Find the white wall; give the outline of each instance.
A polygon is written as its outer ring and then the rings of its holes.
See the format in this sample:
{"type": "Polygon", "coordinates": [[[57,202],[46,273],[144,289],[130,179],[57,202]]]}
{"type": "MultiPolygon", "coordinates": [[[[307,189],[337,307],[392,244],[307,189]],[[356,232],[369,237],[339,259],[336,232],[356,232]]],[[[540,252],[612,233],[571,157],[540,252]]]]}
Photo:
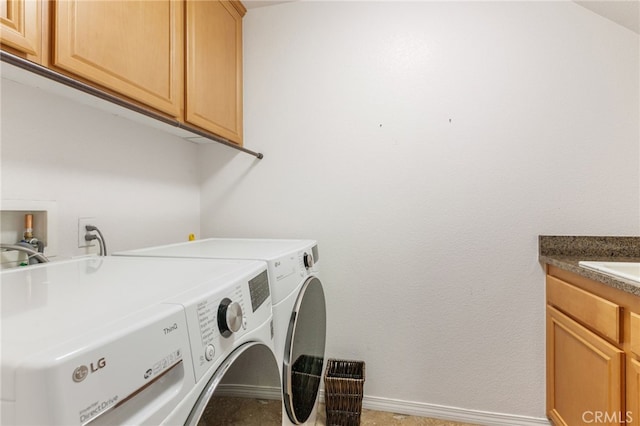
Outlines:
{"type": "Polygon", "coordinates": [[[570,2],[296,2],[248,11],[245,21],[245,146],[265,153],[263,161],[216,146],[202,147],[202,236],[309,237],[319,241],[329,314],[327,355],[367,361],[366,396],[544,418],[544,272],[537,260],[538,234],[635,235],[640,234],[639,36],[570,2]]]}
{"type": "Polygon", "coordinates": [[[199,233],[200,200],[198,175],[197,146],[176,137],[38,88],[28,86],[3,78],[1,89],[1,189],[2,199],[35,200],[53,201],[57,211],[57,223],[52,224],[58,235],[58,259],[97,252],[97,248],[79,249],[77,239],[78,217],[94,217],[106,240],[109,252],[174,241],[186,241],[189,233],[199,233]]]}
{"type": "Polygon", "coordinates": [[[191,231],[206,236],[306,237],[319,239],[329,312],[328,355],[367,361],[366,396],[539,417],[544,417],[544,314],[543,271],[537,261],[537,234],[640,235],[639,36],[569,2],[454,2],[297,2],[249,11],[245,19],[245,145],[266,154],[262,161],[218,145],[197,147],[170,135],[38,89],[3,80],[1,112],[2,199],[55,200],[60,258],[86,253],[76,247],[77,217],[96,216],[112,251],[185,239],[191,231]]]}

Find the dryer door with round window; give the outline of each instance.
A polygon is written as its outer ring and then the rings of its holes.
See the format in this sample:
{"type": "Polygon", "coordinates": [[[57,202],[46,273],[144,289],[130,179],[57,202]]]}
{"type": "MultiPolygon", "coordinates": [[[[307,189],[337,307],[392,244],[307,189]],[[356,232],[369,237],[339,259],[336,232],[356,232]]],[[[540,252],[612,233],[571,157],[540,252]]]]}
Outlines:
{"type": "Polygon", "coordinates": [[[324,293],[320,280],[315,277],[310,277],[304,282],[291,315],[286,339],[283,370],[284,403],[287,414],[292,422],[296,424],[304,423],[309,417],[314,409],[322,376],[324,361],[326,329],[326,310],[324,293]]]}

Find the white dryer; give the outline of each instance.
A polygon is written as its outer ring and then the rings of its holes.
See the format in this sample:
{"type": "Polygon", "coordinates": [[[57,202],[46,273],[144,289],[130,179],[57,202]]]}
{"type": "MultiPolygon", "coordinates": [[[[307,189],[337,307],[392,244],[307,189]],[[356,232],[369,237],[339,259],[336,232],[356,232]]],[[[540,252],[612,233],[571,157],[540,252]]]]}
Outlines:
{"type": "Polygon", "coordinates": [[[272,297],[275,332],[275,349],[282,379],[282,396],[284,409],[288,415],[283,416],[283,425],[300,424],[314,424],[317,409],[318,393],[323,374],[326,336],[326,313],[324,292],[319,276],[319,255],[317,242],[313,240],[249,239],[212,238],[188,242],[116,253],[115,255],[194,258],[237,259],[265,260],[267,264],[272,297]]]}
{"type": "Polygon", "coordinates": [[[210,399],[215,400],[220,393],[223,373],[230,370],[249,352],[262,356],[263,370],[269,368],[276,378],[279,373],[273,350],[272,313],[267,271],[264,262],[182,259],[91,257],[3,271],[1,275],[2,330],[1,425],[95,425],[116,424],[157,425],[195,424],[205,411],[210,399]]]}

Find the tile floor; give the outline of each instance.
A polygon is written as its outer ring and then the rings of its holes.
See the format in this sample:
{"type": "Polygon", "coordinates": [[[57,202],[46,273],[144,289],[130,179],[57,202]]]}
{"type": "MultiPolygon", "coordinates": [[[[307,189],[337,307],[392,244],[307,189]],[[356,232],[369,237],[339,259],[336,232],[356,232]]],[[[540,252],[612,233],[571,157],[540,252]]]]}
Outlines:
{"type": "MultiPolygon", "coordinates": [[[[216,398],[215,405],[211,404],[207,407],[198,426],[281,426],[281,401],[269,400],[237,398],[216,398]]],[[[405,415],[364,409],[361,415],[361,426],[474,426],[474,425],[430,418],[405,415]]],[[[324,405],[319,405],[316,426],[327,426],[324,405]]]]}
{"type": "MultiPolygon", "coordinates": [[[[387,412],[363,409],[361,416],[361,426],[449,426],[476,426],[468,423],[460,423],[449,421],[431,418],[415,416],[411,416],[387,412]]],[[[316,426],[326,426],[325,411],[324,406],[320,406],[316,422],[316,426]]]]}

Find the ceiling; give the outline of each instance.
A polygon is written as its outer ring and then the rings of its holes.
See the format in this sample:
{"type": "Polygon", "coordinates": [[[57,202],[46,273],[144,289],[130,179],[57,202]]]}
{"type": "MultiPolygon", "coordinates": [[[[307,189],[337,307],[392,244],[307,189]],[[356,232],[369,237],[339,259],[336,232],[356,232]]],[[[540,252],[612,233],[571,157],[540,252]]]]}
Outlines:
{"type": "Polygon", "coordinates": [[[640,0],[588,0],[586,1],[574,0],[577,4],[590,10],[639,34],[640,34],[640,0]]]}
{"type": "Polygon", "coordinates": [[[292,1],[296,1],[294,0],[242,0],[243,6],[244,4],[247,9],[252,9],[260,7],[269,6],[276,4],[284,3],[292,1]]]}
{"type": "MultiPolygon", "coordinates": [[[[640,0],[572,0],[577,4],[601,16],[627,28],[640,35],[640,0]]],[[[250,9],[288,2],[296,0],[244,0],[243,4],[250,9]]]]}

